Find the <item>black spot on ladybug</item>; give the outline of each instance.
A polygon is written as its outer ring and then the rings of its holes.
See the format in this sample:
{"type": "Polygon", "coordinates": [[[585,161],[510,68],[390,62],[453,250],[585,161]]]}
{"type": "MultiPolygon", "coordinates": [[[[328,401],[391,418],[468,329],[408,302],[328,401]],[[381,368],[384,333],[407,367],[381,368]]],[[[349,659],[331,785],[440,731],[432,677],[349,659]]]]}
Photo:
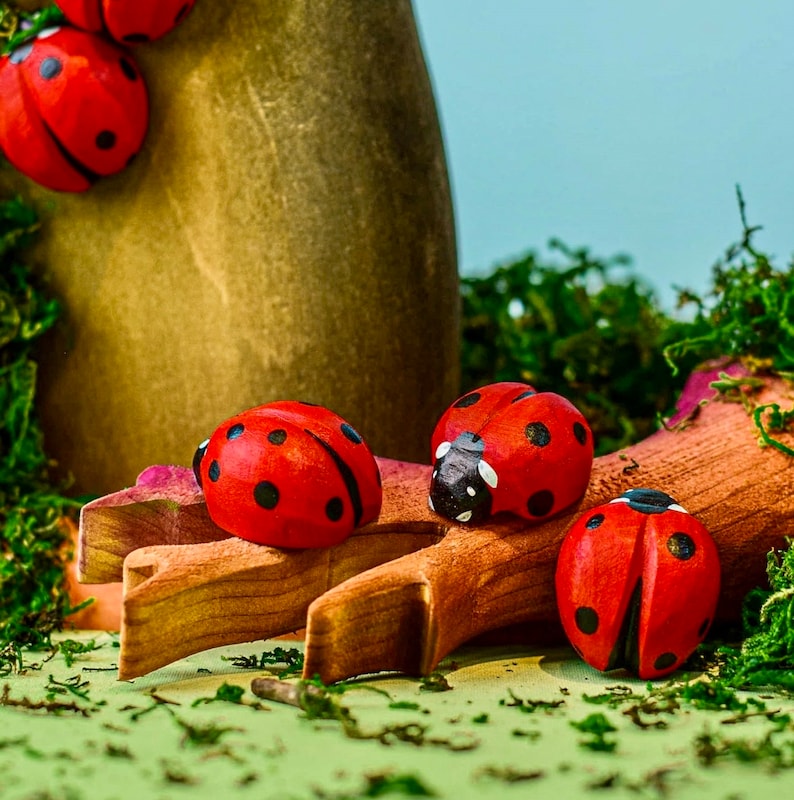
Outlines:
{"type": "Polygon", "coordinates": [[[208,471],[208,475],[211,481],[217,482],[220,477],[221,471],[220,466],[217,460],[213,460],[210,465],[208,471]]]}
{"type": "Polygon", "coordinates": [[[52,57],[48,57],[43,59],[39,66],[39,73],[41,77],[47,80],[51,80],[57,77],[62,71],[63,65],[59,58],[52,57]]]}
{"type": "Polygon", "coordinates": [[[268,510],[275,508],[279,500],[279,492],[276,486],[269,481],[261,481],[254,487],[253,496],[256,503],[261,507],[268,510]]]}
{"type": "Polygon", "coordinates": [[[208,438],[199,445],[194,454],[192,462],[192,467],[197,483],[200,488],[202,487],[202,479],[200,469],[201,462],[206,452],[209,441],[208,438]]]}
{"type": "Polygon", "coordinates": [[[645,514],[655,514],[662,513],[668,509],[671,505],[676,505],[676,501],[668,495],[660,491],[650,489],[639,488],[628,490],[621,497],[626,499],[630,508],[645,514]]]}
{"type": "Polygon", "coordinates": [[[671,652],[667,652],[662,654],[654,661],[654,670],[663,670],[668,669],[678,661],[677,656],[671,652]]]}
{"type": "Polygon", "coordinates": [[[132,34],[127,34],[122,37],[123,41],[130,44],[136,44],[145,43],[149,41],[150,39],[149,35],[145,33],[130,33],[132,34]]]}
{"type": "Polygon", "coordinates": [[[551,441],[551,434],[547,426],[542,422],[531,422],[526,425],[525,432],[526,437],[530,443],[536,446],[541,447],[547,446],[551,441]]]}
{"type": "Polygon", "coordinates": [[[592,516],[586,521],[585,526],[589,529],[595,529],[599,527],[603,522],[605,518],[604,514],[599,513],[592,516]]]}
{"type": "Polygon", "coordinates": [[[703,638],[708,630],[711,622],[710,618],[707,617],[701,624],[698,630],[698,637],[703,638]]]}
{"type": "Polygon", "coordinates": [[[693,557],[696,551],[696,546],[692,537],[685,533],[677,532],[670,536],[667,541],[667,549],[677,559],[684,561],[688,560],[693,557]]]}
{"type": "Polygon", "coordinates": [[[244,424],[240,423],[236,423],[227,430],[226,434],[226,438],[231,441],[240,437],[243,433],[245,429],[244,424]]]}
{"type": "Polygon", "coordinates": [[[519,402],[521,400],[536,394],[535,390],[526,390],[521,393],[512,400],[511,403],[519,402]]]}
{"type": "Polygon", "coordinates": [[[575,610],[575,622],[578,629],[584,634],[591,635],[597,632],[599,625],[599,617],[595,609],[585,606],[581,606],[575,610]]]}
{"type": "Polygon", "coordinates": [[[472,392],[456,401],[453,405],[453,408],[466,408],[475,405],[481,398],[481,394],[478,392],[472,392]]]}
{"type": "Polygon", "coordinates": [[[546,515],[552,510],[554,503],[554,496],[552,492],[548,490],[541,490],[531,495],[527,502],[527,509],[530,515],[537,517],[541,517],[546,515]]]}
{"type": "Polygon", "coordinates": [[[585,445],[587,441],[587,431],[585,427],[582,423],[577,421],[573,426],[573,433],[575,438],[581,445],[585,445]]]}
{"type": "Polygon", "coordinates": [[[190,9],[190,3],[185,3],[179,10],[174,20],[174,25],[179,24],[186,15],[190,9]]]}
{"type": "Polygon", "coordinates": [[[363,441],[363,439],[353,427],[347,423],[343,423],[341,426],[341,431],[346,438],[350,441],[355,444],[361,444],[363,441]]]}
{"type": "Polygon", "coordinates": [[[106,150],[113,148],[117,140],[116,134],[112,131],[108,130],[103,130],[96,136],[95,143],[99,149],[106,150]]]}
{"type": "Polygon", "coordinates": [[[133,63],[127,58],[123,57],[118,60],[123,73],[130,81],[136,81],[138,78],[138,72],[133,63]]]}
{"type": "Polygon", "coordinates": [[[270,443],[278,446],[282,444],[286,441],[287,437],[287,432],[283,429],[275,429],[268,434],[267,438],[270,443]]]}
{"type": "Polygon", "coordinates": [[[10,63],[15,64],[21,64],[29,55],[33,48],[33,44],[31,42],[24,44],[12,51],[9,56],[10,63]]]}
{"type": "Polygon", "coordinates": [[[342,499],[338,497],[333,497],[326,503],[325,512],[329,520],[334,522],[338,521],[342,518],[344,510],[344,505],[342,499]]]}

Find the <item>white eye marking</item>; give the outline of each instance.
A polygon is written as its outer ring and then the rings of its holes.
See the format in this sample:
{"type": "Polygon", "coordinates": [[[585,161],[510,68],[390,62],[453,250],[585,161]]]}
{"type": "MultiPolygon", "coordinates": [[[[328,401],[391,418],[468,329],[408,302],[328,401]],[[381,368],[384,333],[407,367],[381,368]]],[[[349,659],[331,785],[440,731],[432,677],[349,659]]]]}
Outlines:
{"type": "Polygon", "coordinates": [[[630,502],[629,498],[628,498],[621,496],[610,501],[609,504],[620,503],[628,503],[630,502]]]}
{"type": "Polygon", "coordinates": [[[466,488],[466,491],[469,496],[474,497],[476,493],[475,489],[470,486],[466,488]]]}
{"type": "Polygon", "coordinates": [[[451,442],[447,441],[443,441],[437,448],[435,454],[435,459],[441,459],[447,454],[451,447],[451,442]]]}
{"type": "Polygon", "coordinates": [[[211,439],[207,438],[199,444],[198,449],[205,449],[208,445],[210,440],[211,439]]]}
{"type": "Polygon", "coordinates": [[[456,520],[462,522],[466,522],[470,520],[472,516],[472,510],[467,511],[463,512],[456,517],[456,520]]]}
{"type": "Polygon", "coordinates": [[[431,497],[429,495],[428,497],[428,505],[430,509],[430,510],[435,511],[434,505],[431,497]]]}
{"type": "Polygon", "coordinates": [[[678,504],[672,504],[666,508],[668,509],[666,510],[672,510],[687,514],[690,512],[687,512],[685,508],[678,504]]]}
{"type": "Polygon", "coordinates": [[[498,477],[496,472],[491,465],[484,460],[481,459],[478,463],[477,468],[480,475],[488,486],[496,489],[498,481],[498,477]]]}

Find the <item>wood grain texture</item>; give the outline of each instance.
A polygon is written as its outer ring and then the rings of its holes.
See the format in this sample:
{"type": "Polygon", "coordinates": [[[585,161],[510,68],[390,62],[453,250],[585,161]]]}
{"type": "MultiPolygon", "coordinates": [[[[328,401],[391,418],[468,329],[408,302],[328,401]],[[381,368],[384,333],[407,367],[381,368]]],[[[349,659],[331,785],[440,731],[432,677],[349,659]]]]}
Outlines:
{"type": "MultiPolygon", "coordinates": [[[[794,522],[794,460],[774,449],[760,447],[750,418],[740,404],[715,401],[704,407],[693,425],[683,431],[660,431],[624,452],[596,458],[588,491],[579,505],[556,518],[533,527],[516,520],[499,520],[478,529],[449,525],[445,536],[438,544],[354,578],[319,597],[309,608],[306,638],[305,676],[319,675],[326,683],[369,672],[392,669],[413,674],[427,674],[454,648],[483,632],[518,623],[559,624],[554,593],[554,571],[561,540],[577,515],[634,487],[656,488],[669,493],[707,526],[718,544],[723,576],[717,619],[738,619],[743,596],[753,587],[765,584],[765,552],[783,546],[794,522]]],[[[781,401],[789,393],[783,383],[774,382],[758,397],[759,402],[781,401]]]]}
{"type": "MultiPolygon", "coordinates": [[[[665,490],[707,526],[717,542],[724,576],[717,618],[737,619],[745,592],[765,582],[765,552],[783,546],[794,521],[794,461],[775,449],[760,447],[751,420],[740,404],[714,401],[705,406],[690,427],[676,432],[661,431],[623,452],[600,457],[595,461],[589,489],[581,502],[558,517],[536,525],[504,515],[475,528],[443,519],[427,508],[430,466],[378,459],[384,483],[384,504],[380,518],[334,549],[297,551],[276,550],[231,538],[213,541],[218,534],[200,515],[197,497],[172,498],[167,485],[156,489],[157,497],[113,495],[86,512],[81,537],[83,576],[105,576],[113,570],[93,566],[125,559],[120,678],[139,675],[206,647],[265,638],[306,626],[305,676],[318,675],[327,682],[385,669],[426,675],[454,648],[480,634],[516,624],[558,628],[553,576],[560,543],[575,516],[636,486],[665,490]],[[145,511],[142,536],[138,504],[154,503],[160,521],[151,524],[145,511]],[[182,503],[195,510],[181,523],[182,503]],[[159,535],[160,544],[140,548],[159,535]]],[[[791,404],[785,384],[772,381],[757,401],[791,404]]]]}

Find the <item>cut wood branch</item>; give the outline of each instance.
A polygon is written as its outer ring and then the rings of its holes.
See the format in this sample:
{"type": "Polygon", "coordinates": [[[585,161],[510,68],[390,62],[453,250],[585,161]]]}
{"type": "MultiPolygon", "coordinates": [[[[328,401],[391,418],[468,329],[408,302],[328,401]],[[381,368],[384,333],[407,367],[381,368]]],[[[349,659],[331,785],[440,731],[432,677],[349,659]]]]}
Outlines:
{"type": "MultiPolygon", "coordinates": [[[[209,521],[194,483],[191,495],[186,474],[176,471],[173,493],[168,480],[106,497],[84,509],[80,561],[84,578],[107,580],[124,560],[124,577],[120,677],[134,677],[208,647],[265,638],[307,626],[304,677],[318,676],[326,683],[382,669],[427,675],[454,648],[478,635],[504,626],[539,624],[559,630],[553,578],[559,544],[576,515],[638,486],[666,491],[707,526],[718,544],[724,577],[718,619],[737,620],[745,593],[765,581],[766,552],[785,546],[785,537],[794,534],[794,461],[775,448],[761,447],[751,419],[741,404],[712,400],[684,430],[663,430],[624,451],[596,459],[588,492],[579,504],[558,517],[536,525],[508,516],[492,518],[485,526],[469,527],[443,519],[427,509],[430,466],[379,459],[384,485],[384,506],[379,518],[333,549],[298,551],[278,550],[227,537],[209,521]]],[[[759,403],[791,404],[786,383],[771,380],[756,398],[759,403]]]]}

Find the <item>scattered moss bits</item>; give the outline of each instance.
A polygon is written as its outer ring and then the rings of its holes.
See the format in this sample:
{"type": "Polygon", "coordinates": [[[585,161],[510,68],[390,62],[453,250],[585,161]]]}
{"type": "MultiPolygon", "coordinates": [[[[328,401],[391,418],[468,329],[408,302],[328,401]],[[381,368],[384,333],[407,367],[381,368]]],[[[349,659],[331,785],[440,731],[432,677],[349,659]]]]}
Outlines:
{"type": "Polygon", "coordinates": [[[611,738],[607,738],[607,734],[616,732],[617,728],[611,724],[603,713],[598,712],[589,715],[580,721],[570,721],[571,726],[583,733],[587,734],[587,738],[579,741],[580,746],[595,751],[612,753],[617,747],[617,741],[611,738]]]}

